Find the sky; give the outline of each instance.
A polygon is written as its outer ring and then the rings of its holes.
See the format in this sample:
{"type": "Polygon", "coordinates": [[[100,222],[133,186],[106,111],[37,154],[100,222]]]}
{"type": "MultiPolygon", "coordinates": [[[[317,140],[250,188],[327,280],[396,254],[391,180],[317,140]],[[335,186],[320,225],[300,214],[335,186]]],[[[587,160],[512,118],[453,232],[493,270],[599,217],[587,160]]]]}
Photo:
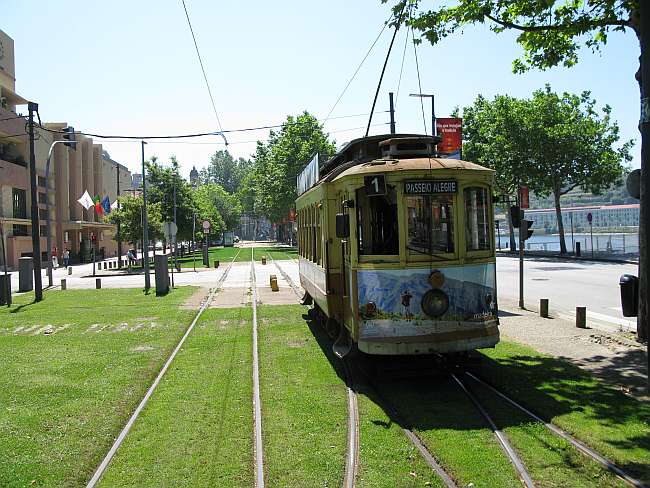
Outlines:
{"type": "MultiPolygon", "coordinates": [[[[136,136],[171,135],[218,131],[219,127],[208,95],[181,0],[43,1],[0,0],[0,28],[15,40],[16,92],[38,104],[43,122],[66,122],[82,132],[136,136]]],[[[223,130],[229,130],[279,124],[304,110],[324,120],[390,15],[390,5],[376,0],[279,1],[185,0],[223,130]]],[[[493,34],[484,26],[470,26],[434,46],[424,43],[417,48],[421,82],[419,86],[412,44],[404,50],[406,30],[399,30],[387,67],[372,123],[370,134],[388,133],[388,91],[395,92],[397,132],[424,132],[422,109],[430,132],[431,101],[408,96],[413,93],[435,94],[436,116],[445,117],[455,108],[470,105],[479,93],[489,98],[502,93],[525,98],[548,82],[555,91],[578,93],[588,89],[599,105],[610,104],[624,140],[635,139],[632,167],[640,167],[639,93],[634,74],[638,66],[639,47],[633,33],[613,33],[600,55],[584,49],[577,67],[512,74],[512,61],[523,53],[512,33],[493,34]]],[[[392,32],[387,27],[324,127],[338,145],[363,135],[392,32]]],[[[155,155],[164,162],[176,154],[184,176],[207,165],[211,154],[225,147],[220,136],[211,136],[189,141],[152,142],[146,146],[146,158],[155,155]]],[[[140,143],[115,141],[102,143],[112,158],[140,173],[140,143]]],[[[255,150],[257,140],[266,140],[268,130],[228,134],[228,150],[236,157],[249,157],[255,150]]]]}

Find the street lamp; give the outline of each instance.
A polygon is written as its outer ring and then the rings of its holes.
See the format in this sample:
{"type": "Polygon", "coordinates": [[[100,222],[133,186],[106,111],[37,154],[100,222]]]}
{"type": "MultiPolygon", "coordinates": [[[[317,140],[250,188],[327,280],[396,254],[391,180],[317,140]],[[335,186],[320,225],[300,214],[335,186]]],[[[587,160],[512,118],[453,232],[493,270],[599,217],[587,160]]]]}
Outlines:
{"type": "Polygon", "coordinates": [[[410,94],[409,96],[413,97],[424,98],[431,98],[432,118],[432,135],[435,136],[437,131],[436,127],[435,104],[435,95],[431,94],[426,94],[418,93],[416,94],[410,94]]]}
{"type": "MultiPolygon", "coordinates": [[[[196,272],[196,264],[195,266],[196,256],[195,252],[196,250],[196,238],[195,234],[196,220],[196,210],[197,209],[193,208],[193,234],[192,245],[193,267],[193,271],[196,272]]],[[[197,187],[196,181],[192,181],[192,186],[193,192],[196,191],[197,187]]]]}
{"type": "MultiPolygon", "coordinates": [[[[144,147],[146,143],[143,139],[141,142],[142,168],[142,175],[143,179],[142,183],[143,205],[143,263],[145,282],[145,291],[148,292],[150,288],[150,274],[148,258],[149,256],[148,252],[149,242],[148,230],[147,207],[146,180],[146,171],[144,153],[144,147]]],[[[155,245],[154,247],[154,254],[155,252],[155,245]]]]}

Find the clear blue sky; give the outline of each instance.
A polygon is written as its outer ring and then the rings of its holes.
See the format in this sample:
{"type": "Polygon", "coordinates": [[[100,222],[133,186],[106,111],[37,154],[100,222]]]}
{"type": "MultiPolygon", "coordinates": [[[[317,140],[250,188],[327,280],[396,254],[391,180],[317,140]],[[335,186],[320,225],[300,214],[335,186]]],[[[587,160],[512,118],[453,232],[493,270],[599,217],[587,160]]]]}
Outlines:
{"type": "MultiPolygon", "coordinates": [[[[217,127],[180,0],[94,2],[71,0],[65,2],[2,0],[0,28],[15,40],[17,93],[39,103],[43,121],[65,121],[85,132],[136,135],[169,134],[214,131],[217,127]]],[[[224,130],[280,123],[289,115],[307,110],[319,118],[325,117],[390,13],[389,6],[374,0],[282,1],[186,0],[224,130]]],[[[524,97],[549,82],[554,90],[576,92],[590,90],[599,103],[611,105],[623,139],[636,139],[633,166],[640,167],[640,143],[637,130],[639,95],[634,76],[638,63],[639,47],[633,34],[612,34],[601,56],[585,50],[577,67],[512,75],[511,61],[522,52],[510,33],[495,35],[483,27],[469,27],[435,47],[423,44],[418,50],[423,93],[435,93],[437,116],[445,116],[456,106],[469,105],[477,95],[507,94],[524,97]]],[[[368,113],[391,34],[387,29],[331,117],[368,113]]],[[[408,46],[396,114],[398,132],[423,132],[420,102],[407,94],[419,91],[412,48],[408,46]]],[[[156,154],[165,162],[172,153],[180,159],[185,176],[194,164],[201,169],[215,150],[223,147],[219,137],[203,139],[200,144],[148,144],[147,155],[156,154]]],[[[396,93],[406,32],[398,33],[376,110],[388,110],[388,90],[396,93]]],[[[364,134],[367,117],[331,119],[325,126],[339,144],[364,134]]],[[[137,172],[140,156],[138,143],[104,143],[111,156],[137,172]]],[[[254,150],[256,139],[266,139],[267,131],[231,134],[229,150],[236,156],[248,157],[254,150]]],[[[377,113],[372,123],[388,122],[388,113],[377,113]]],[[[372,127],[371,133],[388,132],[388,126],[372,127]]],[[[425,101],[428,130],[430,105],[425,101]]]]}

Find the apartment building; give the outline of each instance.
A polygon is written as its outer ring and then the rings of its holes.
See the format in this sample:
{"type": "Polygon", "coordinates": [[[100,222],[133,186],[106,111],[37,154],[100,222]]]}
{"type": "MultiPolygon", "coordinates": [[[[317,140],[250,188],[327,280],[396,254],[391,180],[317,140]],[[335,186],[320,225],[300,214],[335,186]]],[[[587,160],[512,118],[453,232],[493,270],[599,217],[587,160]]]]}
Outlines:
{"type": "MultiPolygon", "coordinates": [[[[46,203],[49,198],[53,253],[60,258],[66,248],[70,251],[73,262],[88,262],[91,258],[91,249],[94,245],[98,256],[117,256],[116,230],[114,226],[106,222],[104,217],[98,215],[93,207],[87,210],[76,201],[87,191],[93,197],[109,197],[110,202],[114,202],[118,194],[118,179],[121,194],[132,186],[131,174],[126,167],[112,160],[100,144],[96,144],[91,138],[77,136],[76,148],[70,148],[58,143],[54,148],[50,165],[49,192],[45,187],[46,160],[52,142],[62,139],[62,135],[37,127],[35,141],[35,149],[38,196],[39,229],[42,260],[46,260],[47,216],[46,203]]],[[[16,268],[19,257],[32,256],[31,221],[31,204],[29,170],[29,141],[26,131],[26,118],[21,116],[21,108],[28,102],[15,92],[14,44],[12,39],[0,30],[0,223],[3,231],[7,265],[12,268],[16,268]]],[[[44,127],[52,131],[61,131],[68,123],[45,123],[44,127]]]]}
{"type": "MultiPolygon", "coordinates": [[[[561,209],[563,222],[565,229],[573,223],[574,228],[582,231],[590,229],[588,215],[591,214],[593,228],[612,229],[620,227],[639,227],[639,204],[627,204],[625,205],[604,205],[573,207],[565,207],[561,209]]],[[[524,211],[526,218],[534,221],[533,227],[537,229],[544,229],[549,233],[557,232],[557,219],[555,209],[532,209],[524,211]]]]}

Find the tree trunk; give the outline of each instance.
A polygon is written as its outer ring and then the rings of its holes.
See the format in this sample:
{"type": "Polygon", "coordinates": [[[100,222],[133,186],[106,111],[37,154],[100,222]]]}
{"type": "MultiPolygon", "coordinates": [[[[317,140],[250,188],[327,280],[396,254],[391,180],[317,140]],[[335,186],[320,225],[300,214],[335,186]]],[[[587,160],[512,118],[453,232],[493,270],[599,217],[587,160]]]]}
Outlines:
{"type": "Polygon", "coordinates": [[[563,255],[567,253],[562,216],[561,210],[560,195],[560,188],[554,188],[553,192],[556,212],[556,216],[558,227],[560,247],[560,253],[563,255]]]}
{"type": "Polygon", "coordinates": [[[514,230],[509,209],[509,207],[506,207],[506,214],[508,225],[509,233],[510,251],[512,252],[517,250],[515,237],[514,234],[514,230]]]}

